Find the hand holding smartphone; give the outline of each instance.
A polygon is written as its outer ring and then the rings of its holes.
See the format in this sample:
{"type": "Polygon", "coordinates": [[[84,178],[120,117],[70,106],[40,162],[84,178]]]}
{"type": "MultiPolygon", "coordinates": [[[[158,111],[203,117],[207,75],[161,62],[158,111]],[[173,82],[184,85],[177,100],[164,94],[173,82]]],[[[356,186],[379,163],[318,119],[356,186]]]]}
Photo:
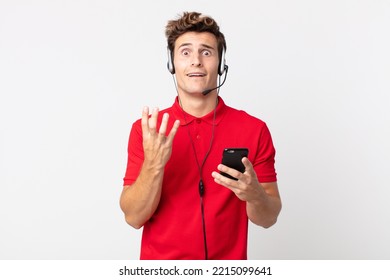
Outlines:
{"type": "MultiPolygon", "coordinates": [[[[222,164],[234,169],[235,169],[241,172],[245,172],[245,167],[241,161],[243,157],[248,157],[248,152],[249,152],[247,148],[226,148],[223,150],[222,163],[222,164]]],[[[230,175],[223,172],[219,173],[224,176],[234,180],[238,180],[238,179],[231,176],[230,175]]]]}

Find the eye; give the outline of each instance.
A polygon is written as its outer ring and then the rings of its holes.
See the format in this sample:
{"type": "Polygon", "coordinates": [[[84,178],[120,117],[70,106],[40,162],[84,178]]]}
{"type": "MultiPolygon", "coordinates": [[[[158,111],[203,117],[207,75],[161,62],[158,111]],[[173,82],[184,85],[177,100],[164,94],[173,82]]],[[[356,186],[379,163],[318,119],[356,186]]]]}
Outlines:
{"type": "Polygon", "coordinates": [[[203,52],[203,55],[207,56],[210,56],[211,54],[212,53],[208,50],[203,50],[202,54],[203,52]]]}
{"type": "Polygon", "coordinates": [[[190,54],[189,50],[185,49],[183,50],[182,50],[181,54],[184,56],[188,56],[190,54]]]}

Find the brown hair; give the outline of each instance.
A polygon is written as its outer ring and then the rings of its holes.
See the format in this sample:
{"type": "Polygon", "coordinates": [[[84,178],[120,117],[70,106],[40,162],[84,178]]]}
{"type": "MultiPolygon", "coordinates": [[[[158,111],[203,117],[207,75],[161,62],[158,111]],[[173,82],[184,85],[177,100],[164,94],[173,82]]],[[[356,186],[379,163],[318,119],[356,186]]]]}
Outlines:
{"type": "Polygon", "coordinates": [[[173,54],[173,52],[177,38],[183,34],[190,31],[199,32],[207,32],[211,33],[215,36],[217,40],[219,57],[221,58],[222,51],[226,49],[226,43],[224,35],[220,32],[219,27],[214,19],[208,16],[204,16],[197,12],[185,12],[176,20],[169,20],[166,26],[165,33],[167,39],[168,47],[169,51],[173,54]]]}

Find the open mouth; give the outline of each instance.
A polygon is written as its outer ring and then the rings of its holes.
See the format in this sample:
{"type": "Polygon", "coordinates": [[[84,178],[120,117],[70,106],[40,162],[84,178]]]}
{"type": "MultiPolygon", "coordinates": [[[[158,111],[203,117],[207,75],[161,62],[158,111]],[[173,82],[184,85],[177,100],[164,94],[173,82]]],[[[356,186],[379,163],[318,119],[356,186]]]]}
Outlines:
{"type": "Polygon", "coordinates": [[[202,77],[207,76],[205,74],[201,73],[190,73],[186,75],[189,77],[202,77]]]}

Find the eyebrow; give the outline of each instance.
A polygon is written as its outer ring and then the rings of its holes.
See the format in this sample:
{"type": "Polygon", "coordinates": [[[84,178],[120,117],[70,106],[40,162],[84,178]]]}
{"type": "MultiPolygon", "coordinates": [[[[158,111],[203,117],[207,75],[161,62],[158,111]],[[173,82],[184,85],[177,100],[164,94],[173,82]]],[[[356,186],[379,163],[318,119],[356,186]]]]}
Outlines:
{"type": "MultiPolygon", "coordinates": [[[[194,44],[188,43],[185,43],[181,44],[179,47],[178,45],[178,49],[184,47],[188,46],[192,46],[194,44]]],[[[215,49],[211,46],[206,44],[200,44],[202,47],[207,48],[213,50],[215,49]]]]}

